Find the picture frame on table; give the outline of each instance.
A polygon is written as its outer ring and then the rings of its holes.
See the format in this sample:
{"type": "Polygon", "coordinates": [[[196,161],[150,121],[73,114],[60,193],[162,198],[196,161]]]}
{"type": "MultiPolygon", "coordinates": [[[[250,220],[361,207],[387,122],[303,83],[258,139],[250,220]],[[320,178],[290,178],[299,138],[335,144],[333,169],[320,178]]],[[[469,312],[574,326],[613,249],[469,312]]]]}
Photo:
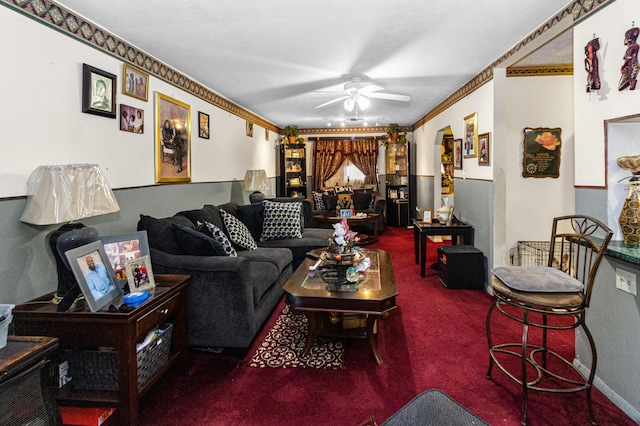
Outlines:
{"type": "Polygon", "coordinates": [[[479,135],[478,136],[478,164],[484,166],[490,166],[490,133],[484,133],[479,135]]]}
{"type": "Polygon", "coordinates": [[[433,216],[432,215],[432,210],[423,210],[422,215],[422,222],[427,223],[432,223],[433,216]]]}
{"type": "Polygon", "coordinates": [[[205,139],[209,139],[210,137],[210,126],[209,121],[210,117],[209,114],[204,113],[199,111],[198,113],[199,133],[199,137],[205,139]]]}
{"type": "Polygon", "coordinates": [[[464,158],[471,158],[476,157],[478,136],[477,121],[477,112],[472,113],[464,118],[464,144],[463,146],[464,158]]]}
{"type": "Polygon", "coordinates": [[[343,218],[349,218],[352,216],[352,212],[351,209],[340,209],[340,217],[343,218]]]}
{"type": "Polygon", "coordinates": [[[98,240],[83,246],[68,250],[65,254],[75,277],[87,303],[91,312],[96,312],[108,304],[122,294],[122,289],[119,285],[118,281],[106,255],[102,242],[98,240]]]}
{"type": "Polygon", "coordinates": [[[145,230],[126,234],[107,236],[100,236],[99,239],[103,244],[108,261],[111,266],[122,289],[125,289],[128,284],[128,278],[125,266],[127,261],[133,260],[150,254],[147,233],[145,230]]]}
{"type": "Polygon", "coordinates": [[[462,139],[455,139],[453,142],[453,163],[454,169],[458,170],[462,170],[463,158],[463,150],[462,139]]]}
{"type": "Polygon", "coordinates": [[[83,64],[83,73],[82,112],[106,117],[116,119],[116,87],[117,79],[116,75],[107,72],[94,67],[87,64],[83,64]]]}
{"type": "Polygon", "coordinates": [[[150,257],[147,255],[126,261],[125,266],[129,288],[131,292],[142,291],[151,291],[155,288],[155,284],[150,257]]]}
{"type": "Polygon", "coordinates": [[[156,136],[156,166],[155,170],[156,182],[163,183],[191,182],[191,117],[189,105],[156,91],[156,122],[155,126],[156,136]]]}
{"type": "Polygon", "coordinates": [[[125,63],[123,64],[122,85],[122,93],[129,96],[145,101],[148,101],[148,89],[149,75],[125,63]]]}

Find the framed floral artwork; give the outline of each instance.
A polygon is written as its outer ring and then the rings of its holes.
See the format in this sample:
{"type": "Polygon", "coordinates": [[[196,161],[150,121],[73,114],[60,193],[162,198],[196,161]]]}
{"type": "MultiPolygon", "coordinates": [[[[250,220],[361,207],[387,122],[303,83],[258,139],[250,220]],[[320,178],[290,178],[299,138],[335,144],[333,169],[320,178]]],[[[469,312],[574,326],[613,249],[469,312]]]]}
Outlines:
{"type": "Polygon", "coordinates": [[[523,169],[522,173],[523,177],[543,178],[547,177],[558,178],[559,174],[561,155],[561,128],[525,128],[524,131],[523,169]]]}

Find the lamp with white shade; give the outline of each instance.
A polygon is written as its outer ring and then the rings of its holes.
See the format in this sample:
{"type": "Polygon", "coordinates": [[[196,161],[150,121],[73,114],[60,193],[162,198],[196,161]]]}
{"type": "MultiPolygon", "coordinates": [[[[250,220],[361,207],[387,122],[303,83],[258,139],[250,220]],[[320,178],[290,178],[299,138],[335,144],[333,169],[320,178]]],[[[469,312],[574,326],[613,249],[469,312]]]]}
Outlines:
{"type": "Polygon", "coordinates": [[[253,191],[249,197],[250,203],[260,203],[265,199],[263,191],[270,191],[271,188],[267,178],[266,171],[261,169],[262,170],[247,170],[243,181],[242,188],[245,191],[253,191]]]}
{"type": "Polygon", "coordinates": [[[69,165],[53,165],[39,166],[30,176],[27,182],[27,201],[20,221],[36,225],[63,224],[60,228],[51,232],[47,237],[48,245],[56,261],[58,277],[58,286],[54,302],[59,302],[58,310],[66,310],[80,293],[75,277],[65,256],[65,251],[85,245],[98,239],[98,231],[73,221],[119,211],[119,205],[108,183],[97,164],[71,164],[69,165]]]}

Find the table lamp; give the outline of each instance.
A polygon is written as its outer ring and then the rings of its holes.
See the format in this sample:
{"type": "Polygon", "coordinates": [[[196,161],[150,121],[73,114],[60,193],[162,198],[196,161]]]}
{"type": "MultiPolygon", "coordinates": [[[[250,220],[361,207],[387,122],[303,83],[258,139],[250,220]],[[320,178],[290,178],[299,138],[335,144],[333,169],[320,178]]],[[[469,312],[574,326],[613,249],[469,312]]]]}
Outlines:
{"type": "Polygon", "coordinates": [[[265,198],[263,193],[260,191],[269,191],[271,188],[267,178],[266,171],[264,170],[247,170],[242,185],[242,189],[246,191],[255,191],[250,194],[249,199],[251,204],[262,202],[265,198]]]}
{"type": "Polygon", "coordinates": [[[29,177],[27,183],[27,201],[20,221],[36,225],[64,224],[59,228],[53,231],[47,236],[47,244],[56,262],[58,281],[57,291],[53,301],[58,304],[58,311],[66,311],[81,293],[64,252],[98,240],[98,230],[73,221],[81,219],[119,211],[119,205],[109,185],[97,164],[71,164],[69,165],[53,165],[39,166],[29,177]]]}

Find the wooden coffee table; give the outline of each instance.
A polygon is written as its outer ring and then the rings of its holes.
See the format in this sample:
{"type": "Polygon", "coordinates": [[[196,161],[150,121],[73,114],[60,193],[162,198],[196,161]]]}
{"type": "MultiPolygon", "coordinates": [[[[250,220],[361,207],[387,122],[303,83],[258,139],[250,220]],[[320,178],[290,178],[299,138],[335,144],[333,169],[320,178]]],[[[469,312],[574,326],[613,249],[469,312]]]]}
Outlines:
{"type": "MultiPolygon", "coordinates": [[[[365,217],[358,217],[354,216],[347,219],[349,227],[368,225],[373,225],[373,236],[367,236],[366,238],[362,238],[359,245],[367,245],[378,241],[378,220],[379,214],[375,213],[370,213],[365,217]]],[[[332,224],[338,223],[344,218],[336,216],[313,215],[313,218],[317,223],[332,224]]]]}
{"type": "MultiPolygon", "coordinates": [[[[367,339],[377,364],[383,363],[378,351],[376,323],[378,319],[397,307],[395,301],[398,293],[390,253],[380,250],[364,250],[365,255],[370,258],[371,264],[368,270],[361,275],[365,278],[357,284],[357,291],[328,290],[318,271],[311,275],[308,268],[316,262],[310,259],[305,259],[284,286],[286,301],[294,311],[304,313],[309,321],[309,330],[303,356],[307,356],[313,344],[314,336],[322,336],[338,338],[362,338],[367,339]]],[[[322,253],[323,249],[317,249],[312,252],[318,255],[322,253]]]]}

